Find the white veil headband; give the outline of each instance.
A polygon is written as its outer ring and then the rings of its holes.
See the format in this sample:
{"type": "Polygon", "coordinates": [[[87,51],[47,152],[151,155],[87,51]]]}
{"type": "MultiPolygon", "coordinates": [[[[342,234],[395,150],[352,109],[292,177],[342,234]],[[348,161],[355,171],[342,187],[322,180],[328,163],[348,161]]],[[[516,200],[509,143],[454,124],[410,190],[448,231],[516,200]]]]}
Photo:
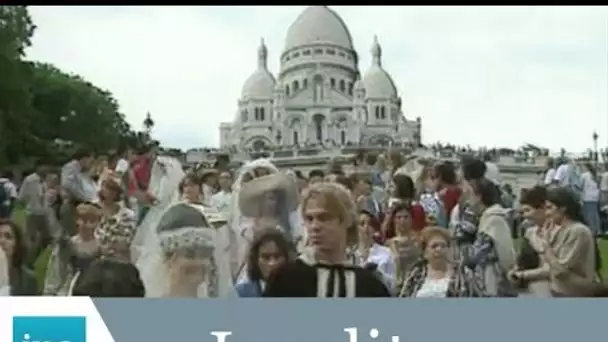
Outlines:
{"type": "Polygon", "coordinates": [[[229,258],[227,246],[226,221],[212,208],[182,202],[173,205],[164,212],[156,228],[157,245],[146,245],[144,253],[147,257],[140,259],[137,265],[146,289],[146,297],[162,297],[167,295],[170,282],[170,271],[165,263],[166,256],[175,253],[192,253],[209,261],[209,266],[206,272],[205,279],[199,286],[198,297],[224,297],[232,290],[232,281],[229,264],[229,258]]]}
{"type": "Polygon", "coordinates": [[[156,227],[162,215],[168,207],[175,203],[179,202],[179,184],[185,175],[181,163],[175,158],[163,156],[159,156],[154,163],[151,172],[149,191],[157,198],[158,203],[150,209],[137,229],[131,245],[131,258],[133,263],[137,264],[138,260],[143,256],[142,251],[146,245],[154,245],[158,244],[156,232],[156,227]]]}

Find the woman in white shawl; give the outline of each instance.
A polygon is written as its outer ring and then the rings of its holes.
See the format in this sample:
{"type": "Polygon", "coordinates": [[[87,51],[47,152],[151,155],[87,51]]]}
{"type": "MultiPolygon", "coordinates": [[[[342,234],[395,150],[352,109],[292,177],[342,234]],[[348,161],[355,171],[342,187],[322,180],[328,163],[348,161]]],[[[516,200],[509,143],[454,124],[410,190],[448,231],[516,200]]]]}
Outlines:
{"type": "MultiPolygon", "coordinates": [[[[229,220],[232,230],[233,237],[232,250],[232,262],[233,272],[237,281],[243,273],[247,250],[251,239],[246,237],[252,237],[252,230],[255,225],[255,218],[247,215],[243,214],[240,206],[243,186],[255,179],[280,172],[268,159],[258,159],[244,165],[239,171],[234,187],[232,210],[232,215],[229,220]]],[[[291,209],[287,214],[288,227],[285,227],[292,238],[293,242],[297,242],[303,238],[303,232],[300,218],[296,208],[291,209]]],[[[297,196],[297,192],[292,195],[297,196]]]]}
{"type": "Polygon", "coordinates": [[[8,261],[2,249],[0,247],[0,296],[10,296],[10,287],[9,272],[8,261]]]}
{"type": "Polygon", "coordinates": [[[142,249],[145,244],[155,244],[157,238],[155,230],[161,216],[168,207],[180,200],[179,188],[179,184],[185,176],[181,163],[176,159],[171,157],[159,156],[155,160],[152,166],[150,181],[148,192],[157,199],[156,203],[150,209],[138,227],[131,246],[131,258],[134,264],[137,264],[140,258],[143,257],[142,249]],[[152,239],[151,242],[146,240],[152,239]]]}

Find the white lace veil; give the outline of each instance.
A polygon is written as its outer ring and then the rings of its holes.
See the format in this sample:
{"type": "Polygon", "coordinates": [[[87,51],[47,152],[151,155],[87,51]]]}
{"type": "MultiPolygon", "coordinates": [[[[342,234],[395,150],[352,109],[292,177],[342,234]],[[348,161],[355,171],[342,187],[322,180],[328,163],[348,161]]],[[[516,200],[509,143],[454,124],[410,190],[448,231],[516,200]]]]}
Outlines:
{"type": "MultiPolygon", "coordinates": [[[[242,216],[254,222],[258,225],[264,225],[268,227],[272,225],[282,230],[290,236],[296,231],[297,227],[292,227],[291,214],[298,209],[298,196],[297,185],[293,178],[282,173],[273,174],[256,178],[243,185],[239,193],[239,210],[242,216]]],[[[253,238],[253,232],[250,228],[249,231],[242,231],[242,235],[246,236],[250,242],[253,238]]]]}
{"type": "Polygon", "coordinates": [[[200,279],[196,278],[197,283],[190,285],[197,288],[197,297],[201,298],[225,296],[232,288],[232,280],[229,265],[226,230],[227,230],[226,220],[214,209],[207,207],[181,202],[169,207],[163,214],[156,228],[157,246],[146,246],[146,258],[137,264],[146,289],[146,297],[161,297],[170,296],[170,284],[174,281],[180,285],[188,282],[172,278],[183,273],[166,261],[175,255],[184,260],[204,261],[205,266],[201,266],[200,273],[200,279]]]}
{"type": "Polygon", "coordinates": [[[240,273],[242,263],[245,258],[247,251],[247,242],[242,236],[242,229],[250,224],[250,220],[242,216],[239,207],[239,195],[242,187],[245,182],[256,177],[255,169],[265,169],[271,174],[277,173],[280,170],[268,159],[258,159],[246,163],[238,170],[236,179],[233,185],[233,193],[231,206],[231,213],[228,218],[231,231],[231,242],[230,246],[231,252],[231,266],[232,272],[235,277],[240,273]]]}
{"type": "Polygon", "coordinates": [[[185,175],[181,163],[176,159],[171,157],[159,156],[155,161],[151,171],[150,184],[148,189],[150,193],[156,197],[158,203],[150,208],[143,220],[138,227],[131,246],[131,258],[133,263],[137,264],[140,258],[144,256],[143,252],[146,246],[153,246],[158,244],[156,232],[156,228],[164,211],[171,205],[179,201],[179,184],[185,175]]]}
{"type": "Polygon", "coordinates": [[[8,261],[2,249],[0,247],[0,296],[10,296],[10,289],[9,270],[8,261]]]}
{"type": "Polygon", "coordinates": [[[278,223],[295,241],[304,237],[300,217],[297,207],[299,197],[295,178],[281,173],[269,160],[261,159],[246,164],[239,172],[233,197],[233,214],[231,222],[232,233],[236,240],[233,249],[233,272],[235,276],[235,281],[242,280],[245,274],[245,265],[248,248],[252,239],[254,225],[259,216],[260,205],[264,199],[264,195],[273,190],[277,191],[281,199],[277,213],[278,223]],[[259,168],[264,168],[270,171],[270,175],[257,177],[255,170],[259,168]]]}
{"type": "Polygon", "coordinates": [[[268,159],[258,159],[247,163],[238,170],[236,179],[233,186],[232,206],[231,204],[232,213],[229,219],[232,230],[240,236],[240,230],[242,218],[238,203],[239,203],[239,194],[242,187],[246,180],[256,178],[255,171],[257,169],[266,169],[271,174],[279,172],[278,168],[268,159]]]}

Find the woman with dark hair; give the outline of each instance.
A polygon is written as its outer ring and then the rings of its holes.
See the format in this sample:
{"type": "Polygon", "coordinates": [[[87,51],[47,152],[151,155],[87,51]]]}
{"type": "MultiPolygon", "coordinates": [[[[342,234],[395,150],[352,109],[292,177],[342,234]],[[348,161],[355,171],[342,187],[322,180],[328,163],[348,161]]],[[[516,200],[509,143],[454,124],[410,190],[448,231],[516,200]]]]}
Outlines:
{"type": "Polygon", "coordinates": [[[13,221],[7,220],[0,220],[0,247],[3,251],[8,264],[8,269],[10,292],[10,296],[31,296],[38,295],[37,285],[34,273],[28,269],[25,265],[26,249],[24,240],[21,232],[21,228],[16,225],[13,221]]]}
{"type": "Polygon", "coordinates": [[[178,189],[180,194],[181,198],[185,201],[192,204],[203,204],[204,200],[202,190],[202,186],[200,178],[194,173],[189,173],[180,181],[178,189]]]}
{"type": "Polygon", "coordinates": [[[247,277],[235,286],[235,290],[239,297],[262,297],[266,282],[274,271],[292,259],[295,251],[293,246],[282,232],[273,227],[259,232],[252,243],[248,254],[247,277]]]}
{"type": "Polygon", "coordinates": [[[546,297],[550,297],[549,283],[550,271],[548,265],[540,253],[542,249],[542,241],[540,241],[540,233],[546,222],[545,205],[547,195],[547,191],[545,187],[541,186],[536,186],[524,192],[523,191],[520,200],[521,209],[524,219],[528,221],[533,226],[527,228],[523,234],[515,268],[508,273],[508,277],[519,289],[519,296],[546,297]]]}
{"type": "Polygon", "coordinates": [[[440,199],[442,200],[445,212],[449,216],[453,209],[458,204],[463,191],[458,185],[456,171],[453,163],[449,162],[440,162],[442,163],[435,164],[430,173],[431,187],[433,189],[438,193],[440,199]]]}
{"type": "Polygon", "coordinates": [[[413,229],[412,207],[406,204],[397,204],[391,211],[387,217],[384,224],[383,231],[387,239],[387,245],[390,250],[396,265],[395,280],[395,288],[400,288],[408,273],[418,260],[421,254],[417,231],[413,229]]]}
{"type": "MultiPolygon", "coordinates": [[[[390,197],[388,201],[389,210],[400,203],[411,207],[412,220],[413,224],[413,229],[420,232],[426,225],[426,214],[424,208],[415,200],[416,192],[414,182],[410,176],[403,174],[396,174],[393,178],[389,186],[389,191],[390,197]]],[[[389,238],[393,236],[386,236],[389,238]]]]}
{"type": "Polygon", "coordinates": [[[379,231],[379,223],[375,216],[366,211],[360,211],[358,219],[358,234],[357,243],[354,249],[354,258],[355,264],[367,269],[377,272],[387,288],[392,291],[395,290],[395,279],[396,267],[390,249],[382,245],[377,242],[377,234],[379,231]]]}
{"type": "Polygon", "coordinates": [[[461,167],[460,172],[462,177],[461,182],[463,193],[458,204],[453,208],[450,214],[450,222],[449,226],[453,233],[452,236],[454,242],[452,251],[454,260],[460,260],[465,256],[469,254],[476,237],[477,229],[479,222],[479,214],[476,212],[471,204],[471,191],[470,182],[484,178],[486,167],[485,163],[478,159],[464,158],[461,163],[461,167]]]}
{"type": "Polygon", "coordinates": [[[140,298],[145,297],[145,287],[140,277],[138,269],[134,265],[130,263],[109,258],[102,258],[94,261],[83,271],[75,282],[71,294],[73,296],[106,297],[123,297],[140,298]]]}
{"type": "Polygon", "coordinates": [[[479,216],[479,224],[472,247],[467,255],[463,255],[463,263],[475,272],[476,276],[485,284],[485,291],[489,296],[506,297],[516,296],[516,292],[506,274],[516,265],[516,256],[514,242],[512,238],[506,210],[501,205],[501,193],[498,187],[490,180],[484,178],[469,182],[472,193],[470,203],[473,209],[479,216]]]}
{"type": "Polygon", "coordinates": [[[599,251],[591,230],[585,224],[580,204],[575,194],[568,189],[557,187],[549,190],[547,195],[546,208],[547,222],[539,232],[540,238],[540,253],[549,267],[551,293],[555,297],[572,297],[587,296],[595,289],[597,272],[601,267],[601,261],[599,251]]]}

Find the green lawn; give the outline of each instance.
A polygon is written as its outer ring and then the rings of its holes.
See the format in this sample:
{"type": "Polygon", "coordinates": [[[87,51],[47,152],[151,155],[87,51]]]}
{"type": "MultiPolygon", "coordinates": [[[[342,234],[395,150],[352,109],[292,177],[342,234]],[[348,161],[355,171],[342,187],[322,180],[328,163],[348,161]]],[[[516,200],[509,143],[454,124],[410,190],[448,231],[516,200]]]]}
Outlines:
{"type": "MultiPolygon", "coordinates": [[[[37,280],[40,287],[42,287],[44,283],[45,272],[51,252],[51,251],[48,247],[38,258],[35,265],[35,271],[37,280]]],[[[602,270],[602,275],[603,279],[608,279],[608,240],[600,239],[599,241],[599,245],[602,257],[604,264],[602,270]]],[[[15,212],[14,219],[19,225],[23,226],[25,221],[24,213],[21,209],[15,212]]]]}

